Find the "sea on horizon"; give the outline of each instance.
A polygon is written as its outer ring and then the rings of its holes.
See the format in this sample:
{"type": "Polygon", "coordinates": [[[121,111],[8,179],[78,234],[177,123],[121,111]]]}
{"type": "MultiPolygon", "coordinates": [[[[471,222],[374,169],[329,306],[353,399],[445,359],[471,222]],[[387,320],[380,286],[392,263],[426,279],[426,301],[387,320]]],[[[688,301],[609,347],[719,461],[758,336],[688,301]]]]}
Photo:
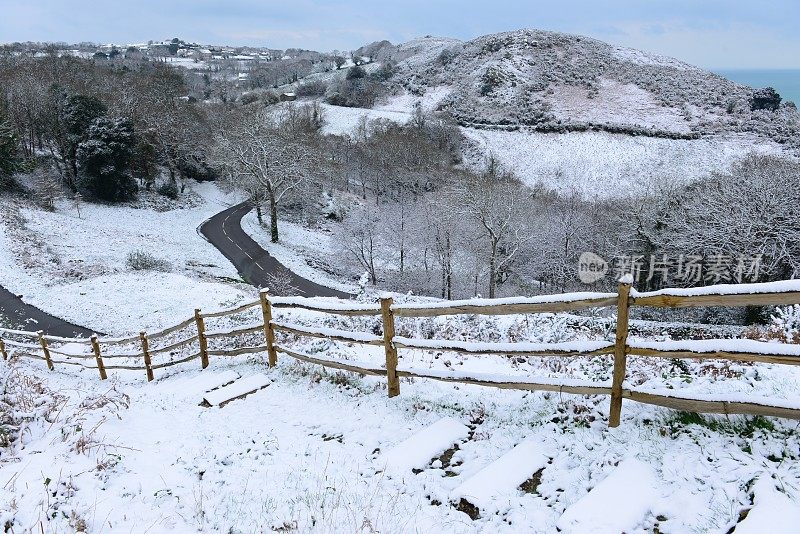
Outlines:
{"type": "Polygon", "coordinates": [[[781,96],[785,100],[791,101],[800,106],[800,69],[715,69],[714,72],[738,83],[750,86],[754,88],[773,87],[781,96]]]}

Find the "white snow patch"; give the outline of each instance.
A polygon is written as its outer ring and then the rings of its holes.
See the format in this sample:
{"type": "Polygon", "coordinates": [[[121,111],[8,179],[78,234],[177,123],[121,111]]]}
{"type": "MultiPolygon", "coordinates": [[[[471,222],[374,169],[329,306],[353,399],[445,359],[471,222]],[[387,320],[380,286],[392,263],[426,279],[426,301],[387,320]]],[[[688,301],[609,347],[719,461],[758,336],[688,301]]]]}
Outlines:
{"type": "Polygon", "coordinates": [[[261,373],[254,375],[239,379],[228,385],[219,388],[205,394],[203,400],[212,406],[218,406],[231,400],[256,391],[261,389],[269,385],[272,381],[265,375],[261,373]]]}
{"type": "Polygon", "coordinates": [[[218,373],[204,373],[191,378],[179,378],[173,381],[160,382],[157,386],[159,391],[167,393],[179,393],[184,396],[189,397],[197,396],[231,383],[240,378],[240,374],[233,370],[226,370],[218,373]]]}
{"type": "Polygon", "coordinates": [[[543,453],[541,442],[527,439],[485,467],[451,492],[450,502],[457,502],[462,498],[479,508],[482,514],[500,511],[509,505],[509,495],[515,496],[519,494],[518,487],[537,471],[547,465],[549,458],[543,453]]]}
{"type": "Polygon", "coordinates": [[[746,518],[738,524],[734,530],[735,534],[795,534],[800,524],[800,507],[785,494],[778,491],[770,478],[759,478],[753,486],[754,498],[754,506],[749,512],[746,518]]]}
{"type": "Polygon", "coordinates": [[[374,111],[381,111],[410,114],[413,113],[417,105],[420,105],[424,112],[431,112],[436,110],[439,105],[453,90],[453,86],[435,86],[427,89],[422,96],[416,96],[406,91],[401,94],[391,96],[374,106],[374,111]]]}
{"type": "Polygon", "coordinates": [[[25,235],[32,235],[46,244],[44,251],[34,248],[31,239],[14,239],[10,229],[0,222],[0,270],[3,274],[2,285],[28,302],[44,311],[85,327],[109,334],[134,333],[142,329],[168,326],[190,315],[195,308],[214,309],[233,305],[244,297],[246,289],[211,280],[217,277],[239,277],[233,265],[197,232],[197,227],[208,218],[237,201],[238,196],[225,194],[212,183],[199,183],[193,189],[203,198],[199,206],[162,212],[150,209],[82,203],[79,216],[73,205],[66,201],[58,202],[55,212],[27,208],[20,211],[26,220],[25,235]],[[144,251],[168,263],[172,272],[131,270],[127,263],[129,252],[144,251]],[[46,262],[48,254],[55,259],[46,262]]]}
{"type": "Polygon", "coordinates": [[[322,134],[347,135],[353,135],[364,118],[369,121],[380,119],[388,120],[400,124],[404,124],[408,122],[411,117],[411,110],[405,110],[401,111],[389,110],[344,107],[340,106],[335,106],[323,103],[321,105],[324,111],[325,124],[322,129],[322,134]]]}
{"type": "Polygon", "coordinates": [[[713,171],[725,172],[734,161],[751,153],[784,155],[784,149],[776,143],[745,135],[687,140],[639,137],[603,132],[576,132],[557,134],[518,131],[513,132],[480,130],[461,128],[465,135],[480,147],[480,153],[468,157],[469,163],[476,168],[483,167],[487,154],[492,154],[505,166],[516,173],[522,180],[531,185],[540,183],[550,188],[566,192],[573,190],[594,198],[607,198],[640,192],[660,183],[682,184],[707,175],[713,171]]]}
{"type": "Polygon", "coordinates": [[[172,325],[193,315],[194,309],[213,310],[224,308],[245,298],[246,294],[232,286],[221,283],[205,282],[178,273],[144,272],[105,275],[82,281],[50,287],[46,294],[38,295],[25,299],[30,303],[75,323],[107,333],[135,333],[145,330],[154,330],[172,325]]]}
{"type": "Polygon", "coordinates": [[[633,531],[642,521],[651,509],[658,497],[656,472],[650,465],[636,459],[627,459],[619,464],[612,473],[582,498],[567,509],[557,522],[558,527],[562,532],[573,533],[616,534],[633,531]]]}
{"type": "Polygon", "coordinates": [[[656,130],[684,133],[690,133],[690,123],[686,121],[681,110],[662,106],[651,93],[633,84],[623,84],[615,80],[600,78],[598,93],[589,99],[587,89],[578,86],[562,85],[553,87],[553,94],[546,98],[551,105],[553,114],[559,119],[600,124],[616,124],[633,125],[656,130]]]}
{"type": "Polygon", "coordinates": [[[466,438],[469,432],[469,428],[458,420],[449,417],[445,417],[414,434],[410,437],[384,453],[379,460],[380,465],[384,467],[388,475],[400,477],[410,475],[413,469],[423,469],[436,456],[442,453],[457,442],[466,438]]]}

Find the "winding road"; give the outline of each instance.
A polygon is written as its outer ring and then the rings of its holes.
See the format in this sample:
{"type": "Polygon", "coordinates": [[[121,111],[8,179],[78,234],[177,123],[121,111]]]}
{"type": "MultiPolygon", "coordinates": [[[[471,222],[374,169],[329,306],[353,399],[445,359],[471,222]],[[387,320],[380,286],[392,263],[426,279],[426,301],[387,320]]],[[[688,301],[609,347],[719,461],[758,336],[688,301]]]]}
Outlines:
{"type": "Polygon", "coordinates": [[[227,258],[237,269],[245,281],[257,287],[266,287],[270,285],[269,274],[274,273],[283,267],[291,278],[291,284],[301,296],[328,296],[348,299],[351,295],[310,281],[292,272],[271,256],[241,228],[241,219],[253,208],[247,201],[233,206],[215,215],[203,223],[199,228],[199,232],[227,258]]]}
{"type": "MultiPolygon", "coordinates": [[[[285,267],[256,243],[241,227],[241,219],[253,208],[246,202],[231,207],[215,215],[206,221],[198,228],[198,232],[222,253],[237,269],[245,281],[257,287],[269,287],[268,275],[285,267]]],[[[23,301],[20,297],[0,286],[0,326],[4,323],[13,328],[30,331],[44,330],[47,334],[64,337],[89,337],[94,333],[101,334],[49,314],[23,301]]],[[[330,296],[349,299],[349,294],[320,285],[301,277],[286,269],[292,284],[301,296],[330,296]]]]}
{"type": "Polygon", "coordinates": [[[38,308],[26,303],[18,296],[0,286],[0,318],[5,319],[9,327],[21,330],[32,331],[42,330],[48,334],[63,337],[88,337],[95,333],[102,334],[68,322],[60,318],[48,314],[38,308]]]}

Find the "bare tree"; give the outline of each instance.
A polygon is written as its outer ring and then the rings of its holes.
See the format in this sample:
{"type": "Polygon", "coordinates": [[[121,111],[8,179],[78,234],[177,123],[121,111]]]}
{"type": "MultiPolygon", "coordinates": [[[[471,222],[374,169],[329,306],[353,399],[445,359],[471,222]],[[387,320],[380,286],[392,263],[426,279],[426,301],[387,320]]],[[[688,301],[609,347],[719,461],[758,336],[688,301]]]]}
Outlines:
{"type": "Polygon", "coordinates": [[[737,258],[760,258],[760,275],[770,279],[792,278],[800,275],[800,227],[797,222],[800,216],[800,163],[772,156],[751,155],[732,167],[729,174],[714,174],[710,179],[690,186],[666,201],[659,222],[658,247],[666,252],[701,256],[708,258],[713,255],[723,257],[729,261],[730,269],[727,280],[736,279],[737,258]]]}
{"type": "Polygon", "coordinates": [[[238,184],[252,196],[263,190],[263,195],[269,204],[271,241],[279,242],[278,219],[278,209],[281,202],[288,193],[301,185],[308,175],[312,159],[311,152],[296,132],[281,127],[267,110],[263,109],[256,110],[246,109],[227,124],[218,134],[216,140],[216,157],[224,172],[234,184],[238,184]]]}
{"type": "Polygon", "coordinates": [[[351,258],[356,260],[360,267],[367,270],[372,285],[377,285],[376,261],[383,248],[380,237],[381,223],[380,214],[374,206],[365,206],[352,211],[342,225],[340,239],[351,258]]]}
{"type": "Polygon", "coordinates": [[[526,231],[525,218],[526,210],[530,205],[528,201],[530,194],[511,174],[500,172],[492,165],[484,175],[465,175],[460,183],[456,184],[454,191],[455,204],[451,208],[476,224],[483,244],[488,277],[488,296],[493,299],[496,295],[498,281],[504,281],[507,269],[523,244],[530,238],[530,233],[526,231]]]}
{"type": "Polygon", "coordinates": [[[428,237],[436,263],[438,263],[440,269],[441,291],[441,298],[452,299],[453,291],[454,265],[454,257],[459,246],[457,214],[454,210],[447,209],[448,204],[453,205],[443,195],[435,195],[426,200],[424,205],[422,215],[427,224],[428,237]]]}
{"type": "Polygon", "coordinates": [[[287,269],[283,267],[278,267],[274,273],[269,273],[267,276],[267,283],[271,293],[275,295],[286,296],[297,292],[297,288],[294,284],[293,278],[291,272],[287,269]]]}

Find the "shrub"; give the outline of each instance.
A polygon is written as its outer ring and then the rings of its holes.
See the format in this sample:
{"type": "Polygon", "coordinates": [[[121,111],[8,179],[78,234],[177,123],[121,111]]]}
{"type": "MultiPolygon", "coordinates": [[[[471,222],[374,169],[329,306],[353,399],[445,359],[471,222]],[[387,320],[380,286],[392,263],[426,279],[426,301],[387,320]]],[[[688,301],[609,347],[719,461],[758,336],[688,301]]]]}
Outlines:
{"type": "Polygon", "coordinates": [[[299,84],[295,90],[296,95],[309,97],[320,96],[324,95],[328,87],[325,81],[317,80],[299,84]]]}
{"type": "Polygon", "coordinates": [[[455,51],[451,49],[443,49],[437,58],[437,62],[443,66],[447,65],[453,61],[457,55],[455,51]]]}
{"type": "Polygon", "coordinates": [[[360,66],[356,65],[356,66],[351,67],[348,71],[346,75],[346,80],[354,80],[358,79],[365,78],[367,74],[364,68],[360,66]]]}
{"type": "Polygon", "coordinates": [[[298,290],[294,284],[291,272],[282,267],[278,267],[274,273],[267,273],[267,284],[272,294],[283,296],[290,296],[296,294],[298,290]]]}
{"type": "Polygon", "coordinates": [[[354,80],[343,80],[337,85],[331,95],[326,98],[327,103],[338,106],[349,107],[371,108],[374,104],[378,97],[383,92],[384,88],[380,83],[366,79],[356,79],[354,80]]]}
{"type": "Polygon", "coordinates": [[[481,84],[482,82],[480,93],[483,97],[489,94],[496,88],[502,85],[504,79],[504,75],[498,68],[491,67],[485,71],[481,78],[481,84]]]}
{"type": "Polygon", "coordinates": [[[371,78],[378,81],[386,81],[390,79],[396,72],[396,67],[391,61],[387,61],[382,64],[380,68],[371,75],[371,78]]]}
{"type": "Polygon", "coordinates": [[[244,105],[252,104],[253,103],[258,101],[259,100],[259,96],[255,93],[249,92],[251,93],[246,93],[240,96],[240,102],[244,105]]]}
{"type": "Polygon", "coordinates": [[[771,317],[772,321],[772,329],[785,343],[796,343],[800,342],[800,305],[789,305],[791,306],[779,307],[775,309],[776,314],[771,317]]]}
{"type": "Polygon", "coordinates": [[[178,198],[178,194],[179,192],[177,184],[173,181],[170,180],[159,185],[157,189],[157,193],[165,197],[175,200],[178,198]]]}
{"type": "Polygon", "coordinates": [[[141,250],[137,250],[129,253],[126,262],[128,266],[131,270],[141,270],[162,271],[166,272],[171,270],[170,264],[165,260],[160,259],[145,251],[141,250]]]}
{"type": "Polygon", "coordinates": [[[755,90],[751,99],[751,110],[764,110],[777,111],[783,98],[771,87],[755,90]]]}
{"type": "Polygon", "coordinates": [[[269,106],[280,102],[280,98],[277,92],[269,90],[262,94],[262,99],[265,105],[269,106]]]}
{"type": "Polygon", "coordinates": [[[200,154],[189,157],[182,157],[177,162],[177,167],[181,174],[187,178],[193,179],[199,182],[206,181],[212,181],[216,180],[218,176],[216,170],[208,164],[204,154],[200,154]]]}

